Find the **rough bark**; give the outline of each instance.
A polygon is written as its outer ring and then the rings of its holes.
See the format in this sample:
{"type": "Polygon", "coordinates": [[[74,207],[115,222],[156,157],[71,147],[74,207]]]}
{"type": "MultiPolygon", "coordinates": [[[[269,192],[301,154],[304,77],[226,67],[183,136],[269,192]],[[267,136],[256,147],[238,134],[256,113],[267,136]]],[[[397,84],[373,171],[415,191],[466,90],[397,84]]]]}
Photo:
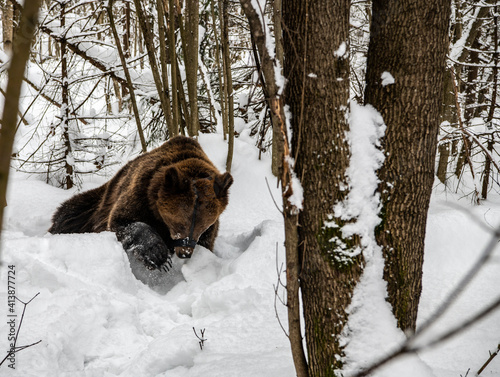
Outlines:
{"type": "Polygon", "coordinates": [[[367,65],[365,102],[372,105],[381,113],[387,126],[383,147],[387,156],[379,174],[381,182],[379,189],[382,202],[382,222],[376,231],[377,241],[382,248],[385,259],[384,279],[388,282],[388,300],[391,304],[400,328],[407,330],[415,330],[418,306],[421,290],[425,231],[427,214],[433,181],[445,61],[448,44],[448,26],[450,11],[450,0],[425,1],[427,0],[388,2],[381,0],[374,0],[367,65]],[[394,83],[383,86],[381,76],[386,71],[394,77],[394,83]]]}
{"type": "Polygon", "coordinates": [[[349,163],[349,149],[345,134],[349,128],[348,120],[349,104],[349,54],[348,39],[350,2],[345,0],[322,2],[296,0],[283,2],[284,38],[284,71],[287,82],[285,96],[292,115],[291,123],[293,131],[292,150],[296,160],[295,170],[302,183],[304,194],[303,209],[299,216],[298,239],[302,265],[300,277],[304,313],[309,372],[309,376],[334,376],[336,370],[341,368],[343,351],[338,339],[348,316],[346,310],[351,300],[352,292],[361,274],[363,261],[361,256],[345,257],[359,242],[357,238],[345,239],[341,231],[343,222],[333,214],[333,206],[344,199],[347,193],[345,173],[349,163]],[[340,245],[344,245],[346,253],[341,252],[340,245]]]}

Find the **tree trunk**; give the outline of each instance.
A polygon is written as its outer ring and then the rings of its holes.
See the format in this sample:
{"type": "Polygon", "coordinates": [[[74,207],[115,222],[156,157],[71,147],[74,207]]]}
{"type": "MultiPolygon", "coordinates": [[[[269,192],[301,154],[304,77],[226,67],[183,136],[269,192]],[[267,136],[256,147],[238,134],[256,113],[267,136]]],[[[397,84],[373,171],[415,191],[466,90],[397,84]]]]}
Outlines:
{"type": "Polygon", "coordinates": [[[122,48],[119,37],[114,20],[113,13],[113,0],[109,0],[107,9],[110,25],[111,30],[114,37],[118,53],[127,82],[128,90],[130,94],[130,99],[132,104],[134,116],[139,136],[141,143],[142,152],[146,154],[147,148],[146,143],[141,123],[140,116],[136,100],[134,89],[128,68],[126,60],[125,52],[122,48]]]}
{"type": "Polygon", "coordinates": [[[123,42],[123,53],[126,59],[130,58],[131,54],[130,48],[131,28],[131,13],[130,2],[125,2],[124,7],[125,5],[124,11],[123,9],[124,14],[123,21],[124,22],[123,29],[124,29],[122,37],[123,42]]]}
{"type": "MultiPolygon", "coordinates": [[[[284,49],[283,47],[282,24],[282,0],[273,0],[273,23],[275,36],[276,52],[276,57],[282,72],[283,64],[284,49]]],[[[280,157],[277,142],[277,135],[273,135],[272,144],[272,171],[273,175],[278,176],[279,173],[281,156],[280,157]]]]}
{"type": "Polygon", "coordinates": [[[221,65],[221,49],[219,41],[219,37],[217,29],[216,21],[215,8],[215,0],[211,0],[210,2],[212,21],[212,26],[214,35],[215,45],[215,61],[217,69],[219,92],[219,96],[220,112],[222,120],[222,131],[224,136],[224,140],[226,140],[228,132],[227,131],[228,126],[227,107],[227,94],[225,82],[225,79],[223,83],[223,68],[221,65]]]}
{"type": "Polygon", "coordinates": [[[347,256],[358,244],[358,238],[345,239],[341,231],[343,221],[333,215],[333,206],[347,196],[345,172],[349,164],[349,147],[345,135],[348,130],[349,98],[349,54],[348,41],[350,0],[320,1],[295,0],[283,2],[284,38],[285,58],[284,71],[287,82],[285,98],[292,114],[291,123],[293,132],[292,151],[296,161],[295,170],[302,183],[304,195],[303,209],[299,215],[298,239],[302,265],[300,278],[304,312],[309,376],[335,376],[335,370],[342,367],[341,357],[343,353],[339,338],[347,318],[346,309],[350,302],[353,289],[359,279],[362,269],[362,256],[347,256]]]}
{"type": "Polygon", "coordinates": [[[169,50],[170,66],[172,89],[171,93],[172,99],[172,109],[173,127],[176,135],[180,134],[179,133],[180,127],[179,104],[178,82],[177,77],[177,56],[175,47],[176,45],[175,30],[176,16],[177,12],[175,9],[175,5],[173,0],[168,0],[168,36],[169,50]]]}
{"type": "Polygon", "coordinates": [[[158,19],[159,42],[160,46],[160,62],[164,96],[166,101],[166,113],[164,114],[168,130],[168,135],[165,139],[171,138],[178,135],[178,131],[177,124],[174,124],[173,120],[173,116],[171,108],[168,74],[167,61],[168,59],[166,30],[165,23],[165,18],[164,5],[162,0],[157,0],[156,5],[157,5],[158,19]]]}
{"type": "Polygon", "coordinates": [[[221,34],[222,38],[222,46],[224,74],[224,81],[227,94],[227,100],[226,107],[227,111],[228,139],[228,151],[226,163],[226,171],[230,172],[232,163],[234,144],[234,103],[233,86],[230,55],[229,44],[229,0],[223,0],[218,3],[223,7],[219,9],[222,11],[222,30],[221,34]]]}
{"type": "Polygon", "coordinates": [[[29,56],[30,48],[38,20],[38,13],[41,1],[35,0],[26,3],[21,15],[20,27],[15,39],[11,63],[8,69],[8,80],[4,105],[2,113],[0,136],[0,235],[2,229],[4,208],[7,204],[6,200],[7,184],[9,176],[10,161],[17,123],[17,117],[21,92],[21,87],[25,69],[29,56]]]}
{"type": "Polygon", "coordinates": [[[138,20],[144,39],[150,64],[150,66],[161,105],[162,111],[166,120],[169,116],[170,112],[170,104],[168,96],[164,89],[164,84],[162,80],[156,59],[152,25],[149,21],[149,19],[142,6],[141,1],[143,0],[134,0],[138,20]]]}
{"type": "MultiPolygon", "coordinates": [[[[63,130],[65,175],[63,182],[63,187],[66,189],[71,189],[74,185],[74,171],[72,151],[72,136],[70,132],[69,115],[69,85],[67,63],[67,54],[68,50],[66,44],[66,36],[63,36],[61,43],[61,86],[62,96],[61,119],[61,125],[63,130]]],[[[61,29],[64,30],[65,26],[65,20],[66,4],[64,1],[61,5],[61,29]]]]}
{"type": "Polygon", "coordinates": [[[198,109],[197,77],[198,71],[198,35],[199,13],[199,4],[198,0],[186,0],[184,23],[181,16],[181,35],[183,47],[187,86],[188,92],[189,111],[190,113],[188,127],[188,132],[190,136],[194,136],[198,135],[199,128],[198,109]]]}
{"type": "MultiPolygon", "coordinates": [[[[489,155],[485,153],[485,165],[483,173],[482,188],[481,195],[481,199],[486,200],[489,186],[489,180],[491,172],[491,165],[492,161],[489,155]]],[[[494,134],[492,133],[488,141],[487,145],[487,149],[490,153],[490,156],[493,151],[494,143],[494,134]]]]}
{"type": "Polygon", "coordinates": [[[14,18],[13,3],[9,0],[0,0],[2,16],[3,44],[3,48],[5,52],[10,52],[13,40],[13,36],[14,26],[13,27],[14,18]]]}
{"type": "Polygon", "coordinates": [[[442,183],[446,185],[448,164],[450,153],[450,147],[451,143],[446,141],[439,145],[438,150],[439,156],[438,169],[436,174],[438,178],[442,183]]]}
{"type": "Polygon", "coordinates": [[[382,248],[385,259],[384,279],[388,282],[388,300],[391,304],[400,328],[407,330],[415,330],[422,280],[422,270],[426,221],[433,180],[445,62],[448,45],[448,26],[450,11],[450,0],[429,0],[388,2],[383,0],[374,0],[367,64],[367,84],[365,92],[365,102],[374,106],[382,115],[387,127],[383,146],[386,156],[385,162],[379,172],[381,183],[379,187],[382,203],[382,222],[376,231],[377,241],[382,248]],[[389,74],[395,79],[391,83],[389,74]]]}
{"type": "Polygon", "coordinates": [[[261,80],[265,85],[263,89],[266,94],[266,102],[270,109],[274,135],[279,135],[276,142],[278,152],[281,157],[280,172],[283,206],[283,212],[285,227],[286,269],[287,308],[289,332],[288,336],[297,377],[308,377],[308,371],[306,358],[302,342],[302,332],[300,323],[299,274],[300,266],[298,248],[298,210],[297,206],[302,204],[293,202],[289,199],[294,195],[294,190],[298,190],[297,183],[293,181],[293,175],[288,134],[285,115],[283,98],[280,93],[278,82],[276,62],[271,56],[272,52],[268,50],[267,36],[263,27],[260,14],[261,10],[255,8],[251,0],[240,0],[243,9],[249,21],[250,30],[258,53],[255,57],[257,62],[262,61],[261,80]]]}

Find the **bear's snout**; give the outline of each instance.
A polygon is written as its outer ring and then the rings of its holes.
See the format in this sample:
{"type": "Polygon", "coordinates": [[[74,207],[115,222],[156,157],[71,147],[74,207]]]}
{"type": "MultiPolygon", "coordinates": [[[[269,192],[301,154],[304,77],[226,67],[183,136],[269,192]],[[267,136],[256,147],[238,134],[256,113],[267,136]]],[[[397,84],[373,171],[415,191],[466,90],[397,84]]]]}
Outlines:
{"type": "Polygon", "coordinates": [[[175,249],[174,249],[177,256],[182,259],[191,258],[193,252],[193,248],[185,247],[175,247],[175,249]]]}

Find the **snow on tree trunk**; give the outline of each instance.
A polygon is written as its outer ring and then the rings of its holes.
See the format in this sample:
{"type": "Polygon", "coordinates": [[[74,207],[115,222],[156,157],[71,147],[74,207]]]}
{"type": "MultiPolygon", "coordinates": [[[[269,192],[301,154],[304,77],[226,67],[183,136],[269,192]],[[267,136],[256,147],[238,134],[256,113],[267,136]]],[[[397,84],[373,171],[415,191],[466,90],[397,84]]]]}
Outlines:
{"type": "Polygon", "coordinates": [[[292,156],[296,158],[295,170],[303,186],[304,207],[299,215],[298,239],[302,267],[300,279],[304,313],[309,372],[309,376],[333,376],[342,366],[343,347],[338,340],[347,319],[346,309],[350,302],[352,292],[362,272],[363,258],[359,251],[360,240],[358,235],[344,236],[342,229],[347,221],[335,216],[334,206],[344,201],[349,193],[349,184],[346,174],[350,159],[350,152],[347,136],[349,129],[349,53],[348,44],[350,2],[342,0],[330,2],[312,2],[297,0],[283,3],[284,37],[285,58],[284,71],[287,81],[285,99],[290,108],[293,134],[292,143],[292,156]]]}

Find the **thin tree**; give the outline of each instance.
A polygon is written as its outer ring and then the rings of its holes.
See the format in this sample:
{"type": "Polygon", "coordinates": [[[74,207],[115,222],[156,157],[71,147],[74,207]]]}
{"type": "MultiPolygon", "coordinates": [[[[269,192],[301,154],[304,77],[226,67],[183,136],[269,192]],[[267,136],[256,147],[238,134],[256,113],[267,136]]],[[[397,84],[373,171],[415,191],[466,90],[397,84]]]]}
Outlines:
{"type": "Polygon", "coordinates": [[[256,55],[257,61],[261,60],[263,90],[267,93],[266,100],[270,109],[273,126],[273,134],[277,135],[275,143],[278,153],[281,158],[278,165],[279,178],[281,182],[283,205],[283,212],[285,227],[286,271],[287,282],[286,286],[287,296],[288,326],[289,332],[288,336],[291,346],[293,360],[298,377],[308,377],[306,355],[302,345],[302,338],[300,322],[299,279],[299,263],[297,226],[298,222],[298,209],[302,204],[292,199],[300,190],[294,177],[292,160],[284,108],[284,101],[278,81],[278,72],[276,62],[273,58],[273,51],[269,51],[269,45],[266,39],[270,37],[265,32],[265,26],[263,22],[263,9],[256,9],[251,0],[240,0],[245,14],[249,22],[250,29],[258,52],[256,55]]]}
{"type": "Polygon", "coordinates": [[[17,122],[17,117],[22,83],[25,69],[29,56],[30,49],[38,19],[38,13],[41,0],[27,1],[21,15],[21,21],[15,39],[13,47],[13,54],[10,66],[8,70],[8,81],[2,117],[0,136],[0,234],[2,228],[4,207],[7,205],[6,200],[7,184],[9,175],[10,161],[17,122]]]}
{"type": "Polygon", "coordinates": [[[164,87],[166,87],[163,82],[155,55],[155,50],[153,34],[153,27],[141,3],[141,0],[134,0],[134,2],[136,9],[138,21],[144,38],[150,65],[158,95],[160,100],[161,106],[165,119],[171,117],[170,100],[167,93],[165,92],[164,87]]]}
{"type": "Polygon", "coordinates": [[[229,45],[229,0],[219,0],[219,10],[221,13],[221,18],[222,32],[221,32],[224,74],[225,93],[227,96],[227,102],[225,105],[227,117],[228,133],[228,151],[226,163],[226,170],[229,171],[231,170],[234,146],[234,104],[233,83],[231,69],[231,63],[229,45]]]}
{"type": "Polygon", "coordinates": [[[199,4],[198,0],[186,0],[185,5],[185,13],[179,17],[183,51],[184,55],[184,60],[186,71],[186,77],[188,93],[189,109],[188,132],[190,136],[194,136],[198,135],[199,128],[198,109],[198,96],[197,85],[198,63],[198,43],[199,37],[198,33],[199,15],[199,4]]]}
{"type": "Polygon", "coordinates": [[[142,127],[138,108],[134,91],[133,85],[128,68],[124,51],[123,51],[119,37],[114,20],[113,11],[113,0],[109,0],[108,3],[107,11],[113,36],[114,36],[115,42],[122,66],[127,82],[127,86],[131,101],[135,120],[141,144],[142,151],[144,154],[147,150],[146,143],[142,127]]]}
{"type": "Polygon", "coordinates": [[[1,0],[0,5],[2,16],[2,33],[3,49],[7,52],[11,51],[12,44],[13,40],[14,24],[14,14],[13,3],[9,0],[1,0]]]}
{"type": "MultiPolygon", "coordinates": [[[[64,163],[65,175],[63,179],[63,187],[70,190],[74,185],[74,165],[72,135],[70,128],[69,111],[69,90],[68,67],[68,51],[66,43],[66,37],[63,37],[60,44],[61,54],[61,87],[62,95],[61,120],[60,124],[62,128],[62,132],[64,148],[64,163]]],[[[60,19],[62,31],[65,29],[66,9],[67,1],[63,0],[60,4],[60,19]]]]}

